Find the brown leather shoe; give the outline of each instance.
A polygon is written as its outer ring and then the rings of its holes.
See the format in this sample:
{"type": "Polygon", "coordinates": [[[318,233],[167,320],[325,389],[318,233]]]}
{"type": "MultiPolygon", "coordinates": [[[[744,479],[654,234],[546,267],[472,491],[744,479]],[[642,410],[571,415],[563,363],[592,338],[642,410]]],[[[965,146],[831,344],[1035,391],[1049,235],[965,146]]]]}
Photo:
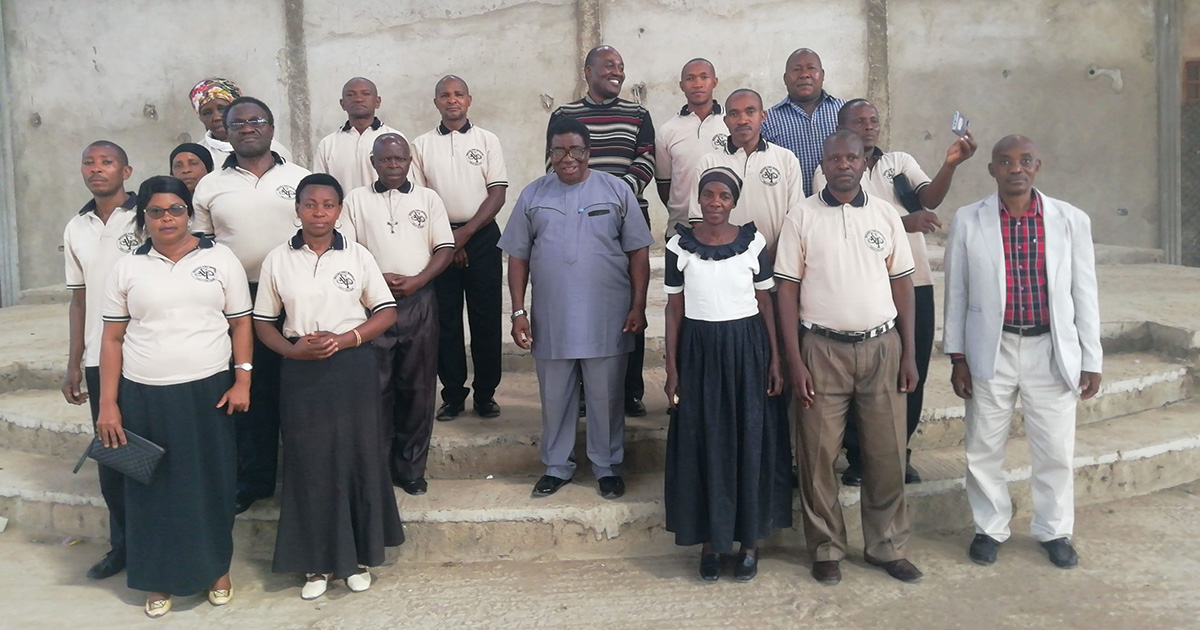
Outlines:
{"type": "Polygon", "coordinates": [[[884,562],[876,559],[866,554],[863,559],[869,564],[883,568],[891,577],[906,583],[914,583],[920,581],[923,577],[923,573],[909,561],[905,559],[884,562]]]}
{"type": "Polygon", "coordinates": [[[830,586],[840,583],[842,576],[839,565],[839,561],[817,561],[812,564],[811,575],[819,584],[830,586]]]}

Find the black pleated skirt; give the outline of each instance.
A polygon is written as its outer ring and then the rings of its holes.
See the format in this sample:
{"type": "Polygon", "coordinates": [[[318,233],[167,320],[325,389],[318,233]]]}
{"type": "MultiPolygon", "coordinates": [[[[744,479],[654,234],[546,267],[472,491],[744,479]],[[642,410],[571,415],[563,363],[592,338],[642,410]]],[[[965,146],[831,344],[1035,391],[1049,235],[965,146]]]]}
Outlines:
{"type": "Polygon", "coordinates": [[[768,398],[770,349],[765,325],[760,315],[732,321],[712,322],[684,319],[679,341],[679,402],[669,427],[665,481],[666,529],[676,534],[676,544],[685,546],[711,542],[715,552],[730,552],[734,541],[751,546],[774,530],[792,525],[791,451],[786,417],[779,414],[780,406],[768,398]]]}
{"type": "Polygon", "coordinates": [[[125,486],[128,586],[133,589],[182,596],[204,591],[229,570],[233,549],[232,529],[235,515],[237,451],[233,417],[215,406],[234,381],[230,372],[225,371],[204,379],[183,384],[163,386],[144,385],[121,378],[118,402],[124,427],[167,449],[149,486],[126,478],[125,486]]]}
{"type": "Polygon", "coordinates": [[[341,350],[328,359],[318,361],[284,360],[281,371],[281,432],[283,444],[283,483],[279,525],[273,564],[274,572],[332,573],[342,578],[358,571],[358,566],[380,566],[385,560],[385,547],[403,544],[404,536],[390,477],[379,442],[381,416],[376,352],[371,346],[341,350]]]}

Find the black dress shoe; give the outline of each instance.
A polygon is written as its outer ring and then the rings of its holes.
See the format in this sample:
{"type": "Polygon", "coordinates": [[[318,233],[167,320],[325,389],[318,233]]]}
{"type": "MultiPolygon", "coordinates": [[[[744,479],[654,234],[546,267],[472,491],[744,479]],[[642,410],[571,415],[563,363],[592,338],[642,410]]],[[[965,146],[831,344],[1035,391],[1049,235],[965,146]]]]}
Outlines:
{"type": "Polygon", "coordinates": [[[905,477],[905,484],[918,484],[922,482],[921,476],[915,468],[913,468],[911,464],[906,464],[905,477]]]}
{"type": "Polygon", "coordinates": [[[625,415],[629,417],[642,417],[646,415],[647,411],[645,406],[640,398],[632,398],[625,402],[625,415]]]}
{"type": "Polygon", "coordinates": [[[126,566],[125,556],[123,552],[111,551],[87,571],[87,577],[94,580],[106,579],[115,575],[123,570],[126,566]]]}
{"type": "Polygon", "coordinates": [[[571,479],[564,479],[549,475],[543,475],[535,485],[531,496],[534,498],[542,498],[550,496],[569,483],[571,479]]]}
{"type": "Polygon", "coordinates": [[[839,565],[839,561],[815,561],[811,569],[811,575],[817,582],[823,585],[835,585],[841,582],[842,576],[839,565]]]}
{"type": "Polygon", "coordinates": [[[864,558],[867,563],[883,569],[893,578],[906,583],[914,583],[923,579],[923,573],[909,561],[906,559],[901,559],[890,561],[882,561],[874,558],[868,555],[864,554],[864,558]]]}
{"type": "Polygon", "coordinates": [[[984,566],[991,566],[996,560],[1000,542],[984,534],[976,534],[969,548],[969,556],[971,560],[977,564],[984,566]]]}
{"type": "Polygon", "coordinates": [[[437,410],[435,417],[436,421],[449,421],[458,417],[465,409],[464,403],[460,402],[455,403],[449,402],[445,402],[437,410]]]}
{"type": "Polygon", "coordinates": [[[860,487],[862,484],[862,476],[861,467],[852,463],[850,463],[844,472],[841,479],[843,485],[849,487],[860,487]]]}
{"type": "Polygon", "coordinates": [[[601,497],[608,499],[613,499],[621,497],[625,492],[625,486],[622,476],[613,476],[598,478],[598,490],[601,497]]]}
{"type": "Polygon", "coordinates": [[[1056,567],[1063,569],[1070,569],[1076,567],[1079,559],[1077,553],[1071,544],[1068,538],[1063,537],[1056,539],[1040,543],[1047,552],[1050,560],[1056,567]]]}
{"type": "Polygon", "coordinates": [[[734,570],[734,576],[736,581],[741,582],[749,582],[757,575],[757,562],[758,558],[757,551],[751,552],[743,550],[739,554],[737,563],[734,570]]]}
{"type": "Polygon", "coordinates": [[[474,405],[475,412],[482,418],[493,418],[498,417],[501,413],[501,409],[494,399],[489,399],[485,401],[476,401],[474,405]]]}
{"type": "Polygon", "coordinates": [[[701,578],[707,582],[715,582],[719,580],[721,568],[721,558],[720,554],[714,553],[702,554],[699,571],[701,578]]]}
{"type": "Polygon", "coordinates": [[[235,514],[240,514],[248,510],[260,497],[244,492],[238,492],[235,501],[235,514]]]}
{"type": "Polygon", "coordinates": [[[414,496],[424,495],[428,490],[428,482],[423,478],[405,480],[397,480],[395,484],[408,494],[414,496]]]}

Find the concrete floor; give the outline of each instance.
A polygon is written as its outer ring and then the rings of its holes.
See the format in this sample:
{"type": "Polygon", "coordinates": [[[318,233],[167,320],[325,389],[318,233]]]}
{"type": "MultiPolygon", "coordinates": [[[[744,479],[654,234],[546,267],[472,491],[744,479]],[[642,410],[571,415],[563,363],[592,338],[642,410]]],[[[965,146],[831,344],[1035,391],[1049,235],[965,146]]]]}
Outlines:
{"type": "Polygon", "coordinates": [[[748,585],[725,579],[712,586],[693,576],[697,558],[685,556],[546,563],[396,564],[375,569],[376,584],[365,594],[352,594],[338,581],[323,599],[306,603],[299,598],[300,576],[270,574],[269,563],[234,557],[235,600],[219,610],[198,597],[177,598],[174,610],[163,620],[149,620],[141,613],[142,594],[128,589],[122,576],[92,583],[82,575],[104,549],[87,543],[68,545],[12,529],[0,535],[0,595],[7,628],[133,628],[167,624],[173,628],[255,627],[260,628],[697,628],[745,625],[756,628],[887,628],[891,630],[1077,628],[1100,630],[1132,628],[1162,630],[1196,628],[1200,623],[1200,486],[1200,482],[1129,500],[1085,508],[1078,514],[1076,535],[1083,562],[1071,572],[1053,568],[1021,522],[994,567],[976,567],[964,555],[971,534],[915,537],[909,555],[928,575],[919,585],[904,585],[863,564],[860,554],[844,565],[844,581],[837,587],[822,587],[812,582],[798,553],[775,552],[761,561],[759,577],[748,585]]]}

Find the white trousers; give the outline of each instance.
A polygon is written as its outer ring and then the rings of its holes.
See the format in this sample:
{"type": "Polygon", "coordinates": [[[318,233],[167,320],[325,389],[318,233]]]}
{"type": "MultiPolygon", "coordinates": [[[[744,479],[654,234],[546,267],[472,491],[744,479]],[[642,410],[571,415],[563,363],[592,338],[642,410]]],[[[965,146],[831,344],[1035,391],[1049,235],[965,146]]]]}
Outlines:
{"type": "Polygon", "coordinates": [[[1031,489],[1034,513],[1031,524],[1033,538],[1042,542],[1072,535],[1074,519],[1074,477],[1072,464],[1075,444],[1077,388],[1067,384],[1058,374],[1050,334],[1027,338],[1003,332],[996,363],[994,378],[973,381],[973,398],[966,401],[965,438],[967,466],[966,489],[977,533],[985,534],[1002,543],[1009,537],[1012,506],[1003,465],[1013,411],[1019,398],[1023,409],[1025,429],[1032,456],[1031,489]]]}

